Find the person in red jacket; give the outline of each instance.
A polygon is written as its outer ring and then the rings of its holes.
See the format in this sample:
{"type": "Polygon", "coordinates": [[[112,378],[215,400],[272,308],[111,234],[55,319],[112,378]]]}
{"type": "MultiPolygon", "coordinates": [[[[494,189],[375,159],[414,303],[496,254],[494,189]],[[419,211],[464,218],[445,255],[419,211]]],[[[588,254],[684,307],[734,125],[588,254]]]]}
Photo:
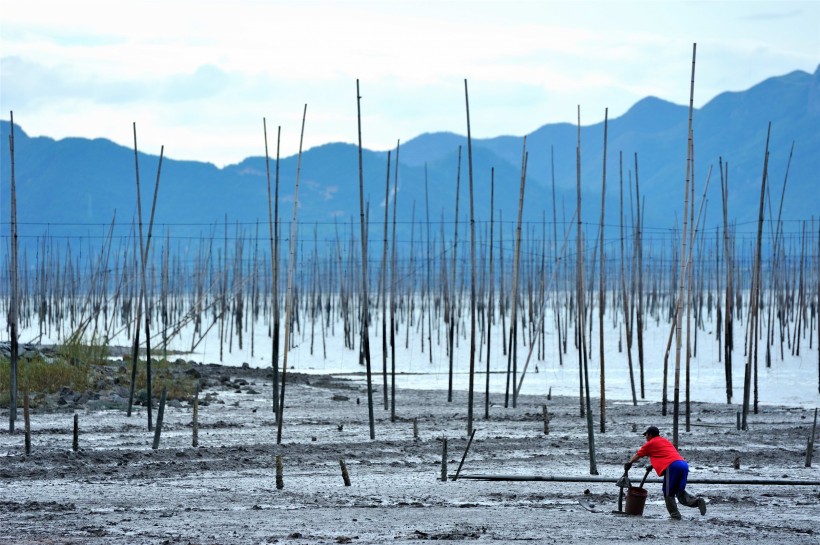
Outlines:
{"type": "Polygon", "coordinates": [[[690,494],[685,490],[689,468],[687,463],[671,442],[660,436],[659,428],[651,425],[643,434],[646,439],[645,443],[625,465],[627,471],[631,468],[632,464],[643,457],[648,456],[652,466],[659,476],[663,476],[663,493],[666,507],[672,519],[681,520],[681,515],[678,510],[675,498],[688,507],[698,507],[701,515],[705,515],[706,509],[706,504],[704,499],[690,494]]]}

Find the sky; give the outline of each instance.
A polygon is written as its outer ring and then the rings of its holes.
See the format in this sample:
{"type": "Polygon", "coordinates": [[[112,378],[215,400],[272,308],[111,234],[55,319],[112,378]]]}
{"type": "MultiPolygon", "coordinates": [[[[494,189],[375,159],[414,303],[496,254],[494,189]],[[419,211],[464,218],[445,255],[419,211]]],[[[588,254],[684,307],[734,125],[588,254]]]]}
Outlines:
{"type": "Polygon", "coordinates": [[[820,63],[820,1],[716,1],[520,0],[356,1],[198,0],[88,1],[0,0],[0,119],[13,118],[30,136],[106,138],[131,148],[135,122],[140,150],[176,159],[207,161],[222,167],[265,152],[263,118],[267,124],[269,152],[275,156],[277,128],[281,127],[280,153],[284,157],[298,153],[302,115],[306,110],[304,150],[330,142],[358,143],[356,80],[360,81],[362,146],[384,151],[424,133],[444,131],[466,134],[465,79],[469,89],[471,133],[474,138],[528,134],[546,123],[576,122],[579,105],[583,126],[601,121],[607,108],[610,120],[623,114],[642,97],[653,96],[688,105],[693,43],[698,43],[694,105],[698,108],[723,91],[742,91],[766,79],[798,70],[814,73],[820,63]]]}

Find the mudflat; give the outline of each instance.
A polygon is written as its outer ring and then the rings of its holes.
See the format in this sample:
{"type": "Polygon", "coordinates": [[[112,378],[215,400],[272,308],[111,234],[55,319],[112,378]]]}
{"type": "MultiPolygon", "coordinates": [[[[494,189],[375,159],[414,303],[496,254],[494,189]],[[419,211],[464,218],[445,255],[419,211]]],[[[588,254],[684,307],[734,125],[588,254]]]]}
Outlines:
{"type": "MultiPolygon", "coordinates": [[[[484,542],[585,543],[657,542],[791,544],[820,544],[820,485],[782,485],[786,481],[820,481],[820,460],[805,468],[807,443],[812,427],[813,411],[795,407],[761,406],[758,414],[749,414],[748,431],[736,430],[737,405],[693,403],[689,430],[681,413],[679,447],[691,466],[689,491],[707,498],[707,514],[681,506],[683,521],[669,520],[658,484],[650,481],[643,516],[616,516],[619,490],[613,482],[582,482],[590,473],[587,421],[576,397],[521,396],[514,409],[503,394],[491,394],[487,420],[483,392],[474,397],[474,437],[467,454],[467,392],[454,392],[450,403],[446,391],[396,390],[394,419],[379,376],[374,376],[373,406],[375,439],[370,438],[367,389],[361,384],[333,377],[287,374],[281,443],[277,443],[278,421],[272,409],[271,370],[191,364],[202,386],[198,411],[198,447],[192,446],[193,401],[173,400],[165,407],[159,447],[153,450],[154,432],[148,431],[146,407],[138,405],[130,418],[121,407],[110,408],[94,399],[77,404],[44,404],[31,410],[31,454],[25,455],[22,410],[13,434],[7,433],[8,410],[2,411],[5,431],[0,436],[0,543],[132,544],[367,543],[484,542]],[[579,482],[453,480],[463,458],[460,476],[499,475],[579,477],[579,482]],[[695,484],[698,479],[767,481],[771,484],[695,484]],[[79,450],[72,450],[74,413],[79,417],[79,450]],[[283,488],[276,488],[276,457],[281,455],[283,488]],[[447,481],[441,481],[444,438],[447,442],[447,481]],[[351,485],[344,485],[341,460],[348,471],[351,485]],[[549,418],[545,430],[543,405],[549,418]]],[[[652,423],[665,435],[672,435],[672,406],[664,417],[660,402],[606,403],[606,432],[601,432],[598,399],[592,402],[597,475],[615,480],[623,474],[623,464],[642,443],[641,431],[652,423]]],[[[629,474],[634,484],[644,474],[640,463],[629,474]]]]}

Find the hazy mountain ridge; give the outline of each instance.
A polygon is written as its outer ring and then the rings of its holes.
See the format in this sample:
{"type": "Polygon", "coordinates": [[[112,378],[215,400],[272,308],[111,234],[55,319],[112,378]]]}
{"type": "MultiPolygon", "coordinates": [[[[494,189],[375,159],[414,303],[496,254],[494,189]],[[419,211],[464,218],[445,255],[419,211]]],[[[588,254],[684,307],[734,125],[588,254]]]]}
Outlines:
{"type": "MultiPolygon", "coordinates": [[[[712,170],[705,226],[720,223],[719,157],[729,164],[729,214],[741,223],[756,219],[768,124],[771,120],[769,177],[775,214],[793,141],[794,146],[783,216],[793,219],[809,219],[820,212],[815,194],[820,160],[820,68],[813,75],[799,71],[766,80],[743,92],[725,92],[694,112],[695,196],[699,200],[711,166],[712,170]]],[[[108,224],[116,211],[118,224],[130,224],[136,209],[134,150],[100,139],[28,137],[20,126],[15,127],[14,142],[19,222],[61,224],[108,224]]],[[[617,223],[621,157],[625,190],[634,189],[635,153],[648,228],[672,229],[681,213],[685,178],[688,108],[652,96],[639,101],[622,116],[609,120],[607,132],[607,224],[617,223]]],[[[216,222],[247,224],[268,221],[267,175],[264,157],[254,156],[221,169],[209,163],[163,159],[155,222],[160,230],[164,225],[174,233],[208,233],[216,222]]],[[[453,218],[459,149],[462,145],[459,217],[469,218],[467,142],[463,135],[440,132],[423,134],[400,145],[398,220],[410,222],[414,202],[416,222],[425,218],[425,164],[431,221],[453,218]]],[[[306,150],[302,156],[299,219],[303,224],[359,221],[358,149],[352,144],[331,143],[306,150]]],[[[546,209],[548,222],[552,216],[551,183],[554,168],[558,214],[569,218],[575,205],[577,127],[566,123],[544,125],[527,136],[526,220],[540,222],[546,209]]],[[[490,171],[494,168],[496,221],[502,209],[505,222],[515,219],[522,165],[523,137],[503,136],[473,140],[473,176],[476,218],[489,221],[490,171]]],[[[600,212],[604,127],[603,122],[581,127],[582,220],[597,224],[600,212]]],[[[363,151],[363,169],[371,223],[380,224],[383,219],[387,152],[363,151]]],[[[280,160],[280,219],[290,221],[297,159],[294,155],[280,160]]],[[[139,165],[144,223],[148,221],[159,157],[140,152],[139,165]]],[[[0,204],[4,234],[8,230],[10,182],[9,148],[2,150],[2,182],[0,204]]],[[[35,236],[46,231],[43,225],[21,226],[21,235],[35,236]]],[[[8,143],[10,123],[0,122],[3,140],[8,143]]],[[[272,189],[277,165],[272,157],[269,163],[272,189]]],[[[395,149],[391,154],[391,187],[395,170],[395,149]]],[[[99,232],[97,227],[74,226],[70,229],[99,232]]],[[[64,233],[69,227],[53,225],[51,233],[64,233]]],[[[629,193],[624,194],[624,204],[629,207],[629,193]]]]}

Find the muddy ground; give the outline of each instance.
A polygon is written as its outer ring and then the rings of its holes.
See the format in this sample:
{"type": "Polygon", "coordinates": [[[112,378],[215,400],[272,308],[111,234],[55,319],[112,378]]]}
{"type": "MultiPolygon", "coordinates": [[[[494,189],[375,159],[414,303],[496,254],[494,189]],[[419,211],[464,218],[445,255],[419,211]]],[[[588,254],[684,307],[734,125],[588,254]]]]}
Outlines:
{"type": "MultiPolygon", "coordinates": [[[[682,506],[683,521],[668,520],[658,484],[650,479],[643,517],[623,517],[610,513],[618,505],[618,488],[611,482],[497,482],[466,479],[441,481],[443,438],[448,438],[448,475],[455,475],[466,446],[466,392],[456,392],[448,404],[446,392],[399,390],[396,397],[396,420],[392,423],[379,386],[375,394],[375,440],[370,440],[366,390],[356,382],[317,376],[289,375],[281,445],[276,444],[277,426],[272,410],[271,377],[267,370],[195,365],[180,372],[201,376],[203,404],[199,408],[199,447],[192,447],[192,404],[178,399],[166,407],[160,447],[152,450],[153,434],[147,430],[146,407],[138,407],[129,419],[118,406],[122,396],[107,390],[96,396],[65,395],[63,402],[43,403],[31,413],[31,455],[25,456],[22,411],[14,434],[0,433],[0,543],[146,544],[367,543],[484,542],[584,543],[588,544],[672,542],[695,543],[820,544],[820,486],[690,484],[688,489],[709,499],[706,516],[682,506]],[[276,489],[275,456],[282,455],[284,488],[276,489]],[[73,414],[79,414],[79,451],[72,451],[73,414]],[[352,486],[343,485],[340,458],[348,469],[352,486]],[[581,499],[590,500],[597,513],[580,506],[581,499]],[[414,438],[413,419],[417,420],[418,438],[414,438]]],[[[491,395],[490,420],[484,420],[484,395],[475,396],[475,435],[460,475],[499,474],[588,477],[590,473],[586,425],[576,398],[521,397],[516,408],[504,408],[504,395],[491,395]],[[541,404],[548,403],[549,433],[545,435],[541,404]]],[[[736,406],[695,403],[689,433],[681,428],[681,452],[691,463],[690,479],[820,480],[819,460],[810,468],[803,467],[813,413],[801,408],[763,406],[758,415],[750,415],[748,432],[736,430],[736,406]]],[[[639,432],[652,423],[671,435],[672,417],[662,415],[659,403],[607,403],[605,433],[600,433],[598,400],[594,400],[595,438],[599,476],[616,479],[623,474],[622,465],[643,442],[639,432]]],[[[638,482],[644,469],[636,466],[629,475],[638,482]]]]}

